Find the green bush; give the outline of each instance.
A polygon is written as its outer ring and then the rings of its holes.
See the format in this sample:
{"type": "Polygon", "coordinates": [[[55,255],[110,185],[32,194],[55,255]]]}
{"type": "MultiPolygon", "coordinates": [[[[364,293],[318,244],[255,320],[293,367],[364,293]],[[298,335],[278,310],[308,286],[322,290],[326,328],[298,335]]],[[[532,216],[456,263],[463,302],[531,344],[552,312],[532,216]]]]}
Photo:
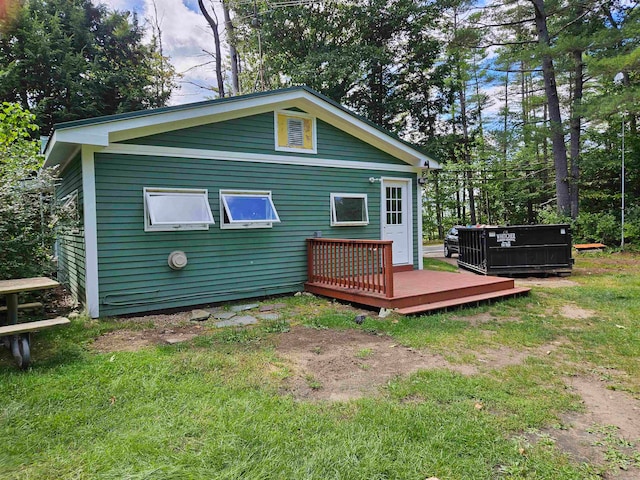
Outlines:
{"type": "Polygon", "coordinates": [[[50,169],[42,169],[43,158],[39,153],[39,142],[31,137],[38,130],[34,123],[34,116],[17,105],[5,102],[0,105],[0,279],[7,279],[52,274],[51,252],[54,239],[53,220],[53,198],[54,172],[50,169]]]}
{"type": "Polygon", "coordinates": [[[606,212],[600,213],[596,213],[582,212],[579,216],[576,222],[576,231],[574,235],[575,240],[582,243],[598,242],[612,246],[619,243],[621,232],[621,223],[611,214],[606,212]]]}
{"type": "MultiPolygon", "coordinates": [[[[609,212],[599,212],[595,213],[587,212],[581,212],[576,220],[559,215],[555,209],[544,209],[540,214],[541,223],[549,224],[562,223],[567,223],[571,225],[573,240],[574,243],[589,243],[596,242],[603,243],[609,246],[614,246],[619,245],[621,234],[621,224],[619,219],[609,212]]],[[[632,241],[639,238],[640,230],[640,209],[635,208],[625,221],[625,240],[632,241]]]]}

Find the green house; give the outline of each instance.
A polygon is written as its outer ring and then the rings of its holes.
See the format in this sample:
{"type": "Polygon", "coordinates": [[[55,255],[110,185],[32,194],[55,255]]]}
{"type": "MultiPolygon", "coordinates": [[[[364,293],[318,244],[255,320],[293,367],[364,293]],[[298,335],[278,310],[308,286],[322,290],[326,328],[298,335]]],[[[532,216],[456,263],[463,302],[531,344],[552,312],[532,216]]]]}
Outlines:
{"type": "Polygon", "coordinates": [[[307,238],[393,240],[393,266],[421,270],[421,189],[418,182],[424,169],[440,168],[432,158],[307,87],[296,87],[287,89],[59,124],[47,143],[46,166],[59,165],[61,180],[56,193],[58,201],[77,206],[78,228],[61,234],[58,243],[59,278],[94,317],[167,309],[299,291],[307,279],[307,238]]]}

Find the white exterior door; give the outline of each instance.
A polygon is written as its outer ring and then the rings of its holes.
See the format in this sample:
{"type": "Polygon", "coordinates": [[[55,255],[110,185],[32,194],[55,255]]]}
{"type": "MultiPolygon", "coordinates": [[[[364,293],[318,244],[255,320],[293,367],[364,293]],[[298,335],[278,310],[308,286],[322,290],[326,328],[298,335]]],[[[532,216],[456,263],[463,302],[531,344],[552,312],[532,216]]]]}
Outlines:
{"type": "Polygon", "coordinates": [[[399,180],[383,179],[382,186],[382,240],[393,240],[393,265],[404,265],[412,263],[412,234],[410,184],[409,181],[399,180]]]}

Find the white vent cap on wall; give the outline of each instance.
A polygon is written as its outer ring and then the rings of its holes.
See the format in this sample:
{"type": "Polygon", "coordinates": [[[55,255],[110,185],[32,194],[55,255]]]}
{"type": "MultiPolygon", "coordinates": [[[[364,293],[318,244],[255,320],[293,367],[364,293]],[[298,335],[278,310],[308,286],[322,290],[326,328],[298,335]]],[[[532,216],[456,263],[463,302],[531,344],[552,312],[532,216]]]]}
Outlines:
{"type": "Polygon", "coordinates": [[[168,260],[168,264],[171,269],[178,270],[184,268],[188,262],[187,257],[185,252],[181,251],[174,251],[169,254],[168,260]]]}

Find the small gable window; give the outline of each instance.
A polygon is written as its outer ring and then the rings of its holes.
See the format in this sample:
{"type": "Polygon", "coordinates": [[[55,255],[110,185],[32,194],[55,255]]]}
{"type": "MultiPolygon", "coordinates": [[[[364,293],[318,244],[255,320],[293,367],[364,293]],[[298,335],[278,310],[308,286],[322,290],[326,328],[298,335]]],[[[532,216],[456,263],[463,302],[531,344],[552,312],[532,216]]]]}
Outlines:
{"type": "Polygon", "coordinates": [[[305,153],[316,153],[316,122],[314,117],[303,113],[291,111],[279,111],[275,113],[275,129],[276,133],[275,148],[278,151],[296,152],[305,153]]]}
{"type": "Polygon", "coordinates": [[[235,229],[244,228],[271,228],[274,222],[280,222],[278,214],[272,199],[271,191],[242,191],[220,190],[221,223],[221,228],[235,229]]]}
{"type": "Polygon", "coordinates": [[[208,230],[210,224],[215,224],[208,199],[208,191],[204,189],[174,189],[145,187],[143,191],[144,199],[144,215],[145,219],[144,230],[148,232],[159,231],[192,230],[208,230]]]}
{"type": "Polygon", "coordinates": [[[369,221],[367,203],[367,194],[331,193],[331,226],[359,226],[368,225],[369,221]]]}

